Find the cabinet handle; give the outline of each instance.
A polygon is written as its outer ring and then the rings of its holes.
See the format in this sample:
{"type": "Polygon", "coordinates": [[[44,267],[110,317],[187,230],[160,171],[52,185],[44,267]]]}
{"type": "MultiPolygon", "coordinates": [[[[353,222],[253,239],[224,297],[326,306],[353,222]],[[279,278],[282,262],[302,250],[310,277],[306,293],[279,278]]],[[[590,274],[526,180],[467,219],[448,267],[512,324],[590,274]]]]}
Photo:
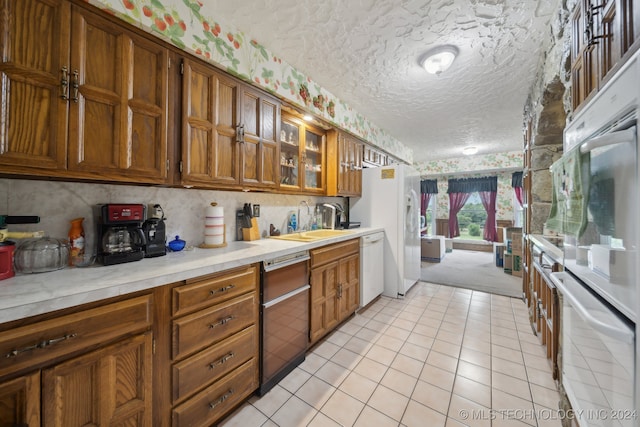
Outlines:
{"type": "Polygon", "coordinates": [[[594,36],[594,16],[598,16],[600,13],[599,9],[603,9],[604,5],[593,6],[589,0],[585,12],[585,29],[584,31],[585,39],[587,43],[587,47],[595,45],[598,43],[597,39],[606,38],[606,36],[602,35],[594,36]]]}
{"type": "Polygon", "coordinates": [[[73,95],[72,100],[77,103],[79,100],[79,74],[77,70],[74,70],[72,74],[73,76],[73,80],[72,84],[73,90],[73,95]]]}
{"type": "Polygon", "coordinates": [[[72,338],[78,335],[75,333],[70,333],[72,334],[67,334],[61,337],[42,341],[34,344],[30,346],[25,347],[21,349],[17,349],[10,352],[5,355],[5,358],[15,357],[22,353],[33,350],[45,348],[52,345],[72,338]]]}
{"type": "Polygon", "coordinates": [[[68,100],[69,99],[68,94],[68,87],[69,83],[68,78],[68,68],[64,65],[61,70],[62,75],[61,82],[61,93],[60,97],[64,100],[68,100]]]}
{"type": "Polygon", "coordinates": [[[237,142],[242,143],[244,143],[244,125],[242,124],[243,125],[238,125],[236,128],[236,138],[237,142]]]}
{"type": "Polygon", "coordinates": [[[222,319],[221,319],[217,322],[209,325],[209,329],[211,329],[215,328],[219,326],[223,326],[229,322],[233,319],[234,319],[234,316],[229,316],[222,319]]]}
{"type": "Polygon", "coordinates": [[[234,288],[236,287],[234,286],[236,285],[232,284],[218,289],[211,290],[209,293],[210,296],[214,296],[217,293],[221,292],[225,292],[234,288]]]}
{"type": "Polygon", "coordinates": [[[217,406],[223,403],[234,393],[234,389],[229,389],[227,392],[214,401],[210,403],[209,404],[209,409],[212,410],[217,406]]]}
{"type": "Polygon", "coordinates": [[[211,363],[210,362],[209,369],[211,370],[215,368],[217,366],[223,365],[227,361],[235,356],[234,352],[230,352],[218,360],[211,363]]]}
{"type": "Polygon", "coordinates": [[[544,318],[543,317],[543,304],[542,299],[538,299],[537,304],[538,307],[537,308],[538,315],[536,316],[540,319],[544,318]]]}

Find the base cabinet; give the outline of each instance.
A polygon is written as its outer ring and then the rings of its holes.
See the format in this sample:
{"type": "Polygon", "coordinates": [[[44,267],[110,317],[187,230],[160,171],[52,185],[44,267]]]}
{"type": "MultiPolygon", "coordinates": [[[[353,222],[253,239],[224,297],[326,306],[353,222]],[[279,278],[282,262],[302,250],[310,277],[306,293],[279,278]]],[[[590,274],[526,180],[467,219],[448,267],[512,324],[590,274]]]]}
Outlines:
{"type": "Polygon", "coordinates": [[[209,276],[193,279],[172,289],[171,306],[171,358],[169,362],[172,371],[171,386],[171,423],[172,427],[195,426],[208,426],[215,423],[236,405],[248,397],[258,388],[259,376],[259,269],[257,265],[251,265],[209,276]]]}
{"type": "Polygon", "coordinates": [[[152,342],[151,333],[131,338],[105,348],[60,364],[43,371],[43,426],[62,427],[96,425],[152,426],[152,342]]]}
{"type": "Polygon", "coordinates": [[[0,382],[0,426],[39,426],[41,417],[40,410],[40,371],[33,373],[4,382],[0,382]]]}
{"type": "Polygon", "coordinates": [[[348,241],[326,246],[310,251],[311,263],[310,284],[311,288],[310,309],[310,344],[314,344],[345,319],[356,311],[359,305],[359,239],[354,239],[348,241]]]}
{"type": "Polygon", "coordinates": [[[550,279],[550,273],[560,271],[561,267],[560,264],[547,257],[541,249],[534,246],[532,251],[533,261],[533,266],[531,276],[531,311],[533,315],[532,322],[532,328],[536,331],[542,345],[546,346],[546,356],[551,361],[552,375],[554,379],[559,379],[558,356],[560,325],[560,313],[557,289],[550,279]]]}
{"type": "Polygon", "coordinates": [[[152,426],[152,411],[153,335],[151,331],[151,295],[144,295],[90,309],[78,311],[58,317],[26,324],[19,327],[0,331],[0,426],[51,426],[68,427],[94,425],[121,425],[147,427],[152,426]]]}

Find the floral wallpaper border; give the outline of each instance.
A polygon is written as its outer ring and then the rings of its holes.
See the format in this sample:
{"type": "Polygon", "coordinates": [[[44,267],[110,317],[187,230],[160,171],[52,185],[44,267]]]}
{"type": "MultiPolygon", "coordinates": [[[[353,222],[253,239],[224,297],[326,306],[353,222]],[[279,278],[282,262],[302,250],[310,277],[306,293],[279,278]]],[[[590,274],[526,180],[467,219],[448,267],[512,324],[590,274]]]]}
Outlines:
{"type": "Polygon", "coordinates": [[[372,123],[341,100],[287,63],[254,39],[248,39],[244,33],[224,24],[224,17],[216,16],[215,10],[204,1],[187,0],[83,0],[113,15],[163,39],[183,50],[196,55],[205,60],[244,80],[259,86],[278,97],[283,98],[342,129],[350,132],[406,162],[413,163],[413,151],[372,123]]]}
{"type": "Polygon", "coordinates": [[[522,169],[524,160],[523,152],[519,151],[488,154],[437,160],[415,164],[414,167],[425,177],[444,174],[454,174],[477,171],[502,171],[506,169],[522,169]]]}
{"type": "Polygon", "coordinates": [[[447,191],[449,178],[467,178],[496,175],[498,179],[498,188],[496,204],[496,219],[501,220],[514,220],[514,194],[511,184],[511,175],[513,170],[523,170],[523,152],[516,151],[503,153],[437,160],[415,165],[424,178],[437,178],[438,184],[438,193],[436,199],[436,218],[445,220],[449,215],[449,201],[447,191]]]}

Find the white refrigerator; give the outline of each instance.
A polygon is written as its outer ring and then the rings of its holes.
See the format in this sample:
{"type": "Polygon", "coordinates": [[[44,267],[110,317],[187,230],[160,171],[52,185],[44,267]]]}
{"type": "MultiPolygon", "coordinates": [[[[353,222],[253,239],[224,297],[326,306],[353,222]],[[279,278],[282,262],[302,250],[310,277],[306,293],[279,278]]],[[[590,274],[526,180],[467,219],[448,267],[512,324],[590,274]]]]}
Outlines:
{"type": "Polygon", "coordinates": [[[349,215],[350,221],[360,221],[363,227],[383,227],[385,232],[384,251],[384,295],[395,298],[403,297],[420,278],[420,205],[419,201],[420,183],[420,174],[409,165],[392,165],[387,167],[365,168],[362,172],[362,196],[351,198],[349,215]]]}

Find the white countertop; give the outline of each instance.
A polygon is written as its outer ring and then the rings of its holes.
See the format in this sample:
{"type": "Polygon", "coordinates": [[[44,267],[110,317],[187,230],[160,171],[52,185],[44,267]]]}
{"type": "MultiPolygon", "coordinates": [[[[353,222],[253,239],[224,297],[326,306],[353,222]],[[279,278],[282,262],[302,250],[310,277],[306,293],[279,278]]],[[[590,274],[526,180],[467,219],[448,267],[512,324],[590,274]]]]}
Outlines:
{"type": "Polygon", "coordinates": [[[164,256],[111,266],[95,266],[84,268],[67,268],[52,272],[32,274],[19,274],[12,278],[0,281],[0,324],[7,322],[117,296],[139,291],[262,261],[266,259],[306,250],[351,239],[383,230],[382,228],[353,228],[348,234],[307,243],[275,239],[264,239],[253,241],[235,241],[222,248],[185,250],[180,252],[171,252],[164,256]]]}

